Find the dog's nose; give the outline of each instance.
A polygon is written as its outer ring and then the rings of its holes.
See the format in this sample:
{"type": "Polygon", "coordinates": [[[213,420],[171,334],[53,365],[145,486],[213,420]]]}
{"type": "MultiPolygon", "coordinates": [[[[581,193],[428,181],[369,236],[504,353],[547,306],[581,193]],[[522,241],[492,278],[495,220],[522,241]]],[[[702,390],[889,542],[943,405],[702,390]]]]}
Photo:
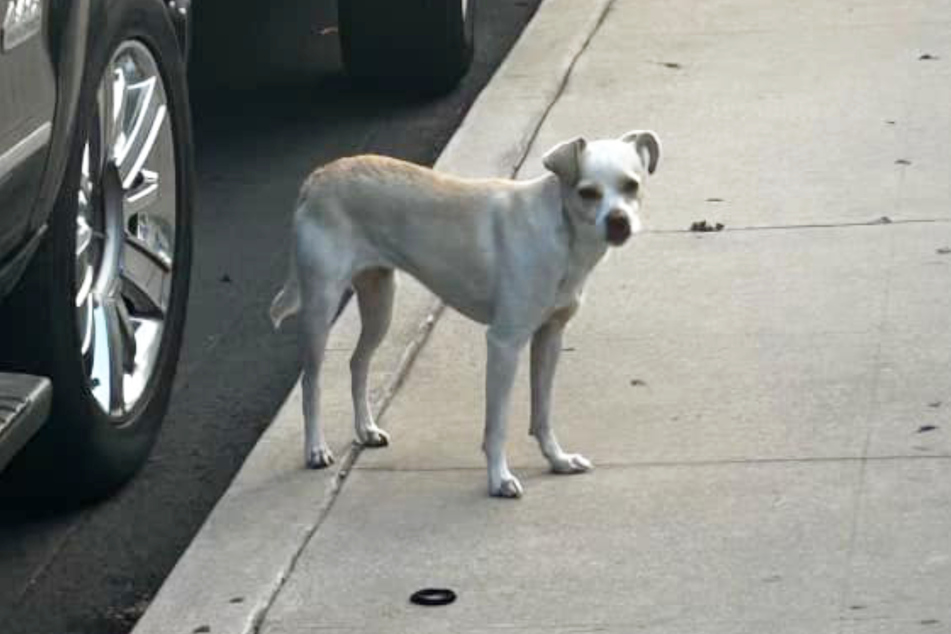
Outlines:
{"type": "Polygon", "coordinates": [[[609,243],[616,246],[623,244],[631,235],[631,226],[626,214],[619,210],[612,210],[608,215],[606,219],[606,237],[609,243]]]}

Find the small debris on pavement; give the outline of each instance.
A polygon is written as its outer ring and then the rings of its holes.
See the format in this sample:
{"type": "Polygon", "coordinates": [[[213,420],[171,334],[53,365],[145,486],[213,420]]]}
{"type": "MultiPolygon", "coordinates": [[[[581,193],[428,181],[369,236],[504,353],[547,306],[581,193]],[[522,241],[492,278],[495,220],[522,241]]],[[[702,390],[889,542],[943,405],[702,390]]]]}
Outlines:
{"type": "Polygon", "coordinates": [[[951,254],[951,247],[941,247],[936,250],[936,253],[940,255],[946,255],[951,254]]]}
{"type": "Polygon", "coordinates": [[[937,425],[927,424],[923,425],[918,428],[917,433],[924,433],[932,431],[937,429],[937,425]]]}
{"type": "Polygon", "coordinates": [[[206,625],[201,625],[192,630],[193,634],[204,634],[210,632],[211,632],[211,630],[210,626],[206,625]]]}
{"type": "Polygon", "coordinates": [[[721,223],[711,224],[704,220],[696,221],[692,223],[689,230],[692,232],[714,232],[721,231],[725,226],[721,223]]]}
{"type": "Polygon", "coordinates": [[[682,65],[678,63],[674,62],[658,62],[658,64],[671,69],[681,69],[682,65]]]}
{"type": "Polygon", "coordinates": [[[113,621],[130,625],[133,625],[140,619],[147,609],[150,603],[148,599],[139,599],[130,605],[119,608],[108,608],[106,617],[113,621]]]}
{"type": "Polygon", "coordinates": [[[423,588],[413,593],[410,598],[411,602],[417,605],[426,606],[442,606],[450,604],[456,600],[456,593],[450,589],[446,588],[423,588]]]}
{"type": "Polygon", "coordinates": [[[235,604],[243,603],[245,599],[243,598],[245,597],[234,597],[229,600],[230,603],[235,604]]]}
{"type": "Polygon", "coordinates": [[[933,55],[929,53],[926,53],[919,56],[919,61],[931,61],[941,59],[937,56],[933,55]]]}
{"type": "Polygon", "coordinates": [[[564,352],[572,352],[576,350],[576,348],[571,346],[567,346],[569,347],[564,347],[561,349],[563,353],[564,352]]]}
{"type": "Polygon", "coordinates": [[[911,161],[901,158],[895,161],[895,164],[899,165],[903,165],[908,166],[906,165],[911,165],[911,161]]]}
{"type": "Polygon", "coordinates": [[[227,273],[220,275],[219,281],[223,283],[232,283],[232,279],[227,273]]]}
{"type": "Polygon", "coordinates": [[[631,386],[640,387],[646,387],[647,383],[644,381],[640,379],[634,379],[630,380],[630,384],[631,386]]]}
{"type": "Polygon", "coordinates": [[[921,621],[920,619],[920,624],[925,625],[935,625],[940,623],[941,622],[937,619],[922,619],[921,621]]]}
{"type": "Polygon", "coordinates": [[[942,401],[938,400],[940,401],[936,401],[930,402],[929,401],[928,406],[936,409],[941,407],[942,403],[942,401]]]}
{"type": "Polygon", "coordinates": [[[778,582],[782,580],[782,576],[781,575],[775,574],[776,575],[771,575],[763,579],[763,582],[768,583],[774,583],[778,582]]]}
{"type": "Polygon", "coordinates": [[[893,120],[885,120],[885,123],[889,125],[895,125],[897,121],[893,120]]]}
{"type": "Polygon", "coordinates": [[[860,604],[855,604],[850,606],[850,609],[855,611],[862,610],[866,609],[867,606],[860,604]]]}
{"type": "Polygon", "coordinates": [[[872,224],[891,224],[892,222],[891,218],[887,216],[881,216],[881,217],[872,222],[872,224]]]}
{"type": "Polygon", "coordinates": [[[716,197],[711,197],[706,199],[706,202],[715,203],[720,203],[725,202],[724,199],[716,197]]]}

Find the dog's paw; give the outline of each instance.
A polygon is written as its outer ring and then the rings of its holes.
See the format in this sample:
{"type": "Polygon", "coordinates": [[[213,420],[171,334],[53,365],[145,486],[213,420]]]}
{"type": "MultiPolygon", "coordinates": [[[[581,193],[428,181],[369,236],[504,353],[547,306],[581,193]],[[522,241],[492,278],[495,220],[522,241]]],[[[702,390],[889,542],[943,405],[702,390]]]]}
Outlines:
{"type": "Polygon", "coordinates": [[[523,489],[518,479],[512,474],[503,477],[497,485],[490,484],[489,492],[491,496],[505,498],[520,498],[523,493],[523,489]]]}
{"type": "Polygon", "coordinates": [[[563,474],[573,474],[586,472],[593,469],[592,463],[586,458],[579,454],[563,454],[563,455],[551,460],[551,468],[554,473],[563,474]]]}
{"type": "Polygon", "coordinates": [[[306,456],[306,466],[310,469],[323,469],[333,464],[335,460],[331,450],[327,447],[316,447],[308,450],[306,456]]]}
{"type": "Polygon", "coordinates": [[[388,446],[390,438],[388,433],[378,427],[374,426],[364,430],[358,434],[358,440],[363,446],[377,448],[388,446]]]}

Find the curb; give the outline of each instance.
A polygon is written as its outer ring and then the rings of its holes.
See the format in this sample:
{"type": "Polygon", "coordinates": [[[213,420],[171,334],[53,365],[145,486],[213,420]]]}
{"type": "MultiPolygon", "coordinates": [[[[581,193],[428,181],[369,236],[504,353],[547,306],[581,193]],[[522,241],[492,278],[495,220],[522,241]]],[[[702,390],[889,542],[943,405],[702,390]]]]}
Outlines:
{"type": "MultiPolygon", "coordinates": [[[[327,516],[362,450],[351,442],[352,432],[348,361],[359,331],[359,316],[351,301],[330,334],[323,373],[323,409],[327,437],[339,460],[332,470],[312,471],[301,469],[300,386],[296,386],[136,626],[132,634],[184,634],[195,632],[250,634],[257,631],[305,547],[327,516]]],[[[435,164],[436,169],[476,177],[512,176],[519,170],[547,113],[561,94],[573,66],[609,10],[613,0],[579,3],[574,0],[544,0],[508,55],[472,107],[435,164]]],[[[412,279],[402,275],[391,332],[377,354],[371,376],[373,410],[380,416],[385,412],[444,310],[441,302],[412,279]]]]}

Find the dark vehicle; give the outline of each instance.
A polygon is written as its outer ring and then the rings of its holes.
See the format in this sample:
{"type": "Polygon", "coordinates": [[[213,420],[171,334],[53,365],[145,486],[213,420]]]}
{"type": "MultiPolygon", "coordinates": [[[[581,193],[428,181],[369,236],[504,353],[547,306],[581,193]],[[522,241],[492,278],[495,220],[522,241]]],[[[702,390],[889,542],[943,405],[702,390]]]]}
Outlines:
{"type": "MultiPolygon", "coordinates": [[[[0,0],[0,381],[0,470],[4,470],[4,492],[82,501],[107,495],[131,477],[146,459],[167,409],[184,328],[191,262],[194,171],[186,66],[191,41],[202,36],[192,19],[192,6],[198,11],[198,23],[213,24],[216,5],[179,0],[0,0]]],[[[400,78],[438,90],[455,85],[472,59],[472,3],[465,0],[339,0],[340,41],[344,61],[351,75],[373,81],[400,78]]]]}
{"type": "Polygon", "coordinates": [[[85,499],[113,490],[139,468],[151,447],[167,406],[183,332],[190,268],[193,188],[192,142],[184,60],[188,6],[154,0],[0,0],[3,18],[0,50],[0,350],[0,467],[15,457],[11,475],[48,494],[85,499]]]}

